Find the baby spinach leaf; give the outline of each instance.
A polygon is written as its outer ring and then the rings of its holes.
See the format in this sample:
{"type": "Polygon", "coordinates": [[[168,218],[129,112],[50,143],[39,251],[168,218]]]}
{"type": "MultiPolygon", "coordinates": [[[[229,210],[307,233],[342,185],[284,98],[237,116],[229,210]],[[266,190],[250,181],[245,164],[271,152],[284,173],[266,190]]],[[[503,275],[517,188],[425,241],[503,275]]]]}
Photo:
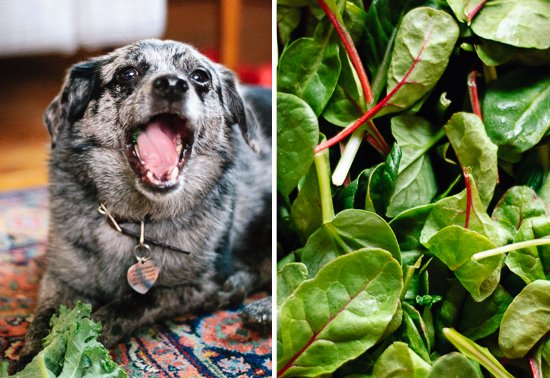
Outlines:
{"type": "Polygon", "coordinates": [[[472,261],[471,258],[475,253],[494,248],[494,245],[484,236],[456,225],[452,225],[444,228],[433,236],[426,245],[430,252],[439,259],[452,270],[465,289],[469,292],[474,300],[478,302],[484,300],[494,291],[498,284],[500,276],[500,272],[503,260],[503,256],[495,256],[478,261],[472,261]]]}
{"type": "Polygon", "coordinates": [[[495,66],[503,64],[509,61],[515,53],[517,49],[516,47],[494,41],[481,39],[478,43],[474,45],[476,53],[480,59],[485,65],[490,66],[495,66]]]}
{"type": "Polygon", "coordinates": [[[306,175],[301,186],[298,194],[292,205],[290,216],[293,224],[296,228],[302,242],[306,242],[308,237],[322,224],[322,214],[321,203],[317,173],[315,165],[311,165],[309,171],[306,175]]]}
{"type": "Polygon", "coordinates": [[[534,346],[550,329],[550,281],[542,280],[538,280],[529,284],[515,297],[505,313],[501,323],[499,334],[499,347],[507,358],[517,358],[525,356],[534,346]]]}
{"type": "Polygon", "coordinates": [[[278,375],[282,377],[295,376],[315,376],[331,372],[347,361],[360,355],[376,343],[392,319],[397,309],[402,288],[401,268],[389,252],[381,250],[361,250],[339,257],[322,268],[313,280],[304,281],[284,303],[280,312],[280,336],[282,348],[278,362],[278,375]]]}
{"type": "Polygon", "coordinates": [[[458,158],[461,167],[468,167],[476,183],[480,199],[486,209],[493,196],[494,190],[498,180],[497,159],[497,146],[488,138],[483,124],[477,115],[470,113],[460,112],[453,115],[445,127],[445,131],[458,158]]]}
{"type": "Polygon", "coordinates": [[[277,273],[277,305],[278,309],[293,292],[308,276],[307,268],[303,263],[293,262],[284,265],[277,273]]]}
{"type": "Polygon", "coordinates": [[[387,85],[387,92],[397,91],[391,96],[391,101],[378,115],[404,110],[412,106],[429,92],[435,85],[443,73],[448,63],[449,58],[458,37],[458,27],[453,19],[448,13],[425,7],[418,7],[408,12],[403,18],[398,30],[388,72],[387,85]]]}
{"type": "MultiPolygon", "coordinates": [[[[506,258],[505,262],[509,269],[521,278],[524,282],[529,283],[541,279],[545,279],[550,270],[550,248],[547,246],[539,246],[519,249],[509,252],[506,258]]],[[[514,241],[518,242],[537,239],[550,236],[550,219],[546,215],[541,217],[531,218],[522,223],[514,241]]]]}
{"type": "Polygon", "coordinates": [[[463,335],[473,340],[480,339],[490,335],[498,329],[502,318],[505,312],[512,300],[512,297],[500,284],[491,295],[481,302],[477,302],[469,298],[467,298],[462,308],[458,328],[463,335]]]}
{"type": "Polygon", "coordinates": [[[347,56],[345,51],[341,51],[342,70],[338,82],[333,94],[323,112],[323,117],[329,122],[338,126],[346,126],[357,119],[362,115],[366,105],[360,83],[351,62],[347,56]]]}
{"type": "Polygon", "coordinates": [[[422,359],[403,342],[393,342],[380,356],[374,364],[372,378],[388,378],[392,377],[409,378],[426,377],[431,369],[431,365],[422,359]]]}
{"type": "Polygon", "coordinates": [[[476,14],[486,1],[487,0],[447,0],[447,2],[453,11],[458,20],[462,22],[466,22],[469,24],[474,15],[476,14]]]}
{"type": "Polygon", "coordinates": [[[430,159],[426,153],[436,142],[444,136],[443,131],[436,128],[423,118],[417,116],[403,115],[394,117],[391,121],[392,134],[401,148],[402,152],[402,158],[399,165],[399,169],[395,184],[395,190],[390,200],[386,215],[390,217],[394,217],[401,212],[417,206],[428,204],[436,194],[438,189],[430,159]]]}
{"type": "Polygon", "coordinates": [[[297,252],[301,255],[301,260],[308,268],[310,277],[314,277],[322,266],[339,256],[365,247],[374,248],[380,248],[389,251],[400,262],[400,251],[394,234],[390,227],[381,217],[374,213],[355,209],[350,209],[338,213],[332,222],[324,224],[315,232],[311,236],[304,247],[297,252]]]}
{"type": "Polygon", "coordinates": [[[457,378],[484,378],[480,370],[479,365],[471,361],[462,354],[455,352],[450,353],[442,356],[436,360],[431,371],[430,372],[427,377],[430,378],[446,378],[450,377],[457,378]]]}
{"type": "Polygon", "coordinates": [[[319,27],[314,38],[305,37],[295,40],[284,50],[279,60],[277,80],[277,90],[281,92],[290,93],[299,97],[309,104],[316,116],[320,115],[331,97],[340,76],[341,64],[339,56],[339,45],[334,43],[333,28],[329,27],[319,27]]]}
{"type": "Polygon", "coordinates": [[[293,95],[282,93],[277,93],[277,185],[278,189],[284,196],[288,196],[298,183],[298,182],[307,172],[313,161],[313,150],[319,139],[319,131],[317,118],[307,103],[293,95]]]}
{"type": "Polygon", "coordinates": [[[405,302],[402,303],[403,313],[403,320],[402,324],[403,330],[403,340],[406,341],[410,348],[424,360],[429,363],[431,362],[430,357],[430,346],[429,342],[428,331],[423,319],[418,311],[411,305],[405,302]]]}
{"type": "Polygon", "coordinates": [[[377,214],[382,215],[385,213],[391,197],[395,190],[396,184],[402,153],[400,146],[395,144],[390,153],[386,158],[385,162],[375,169],[372,174],[369,181],[367,193],[367,204],[372,204],[373,207],[377,214]]]}
{"type": "Polygon", "coordinates": [[[547,35],[550,35],[550,3],[545,0],[524,0],[520,1],[512,0],[500,0],[496,1],[491,1],[482,8],[474,19],[471,25],[473,32],[483,38],[493,40],[515,46],[526,48],[546,49],[550,47],[550,40],[547,35]]]}
{"type": "Polygon", "coordinates": [[[514,378],[498,361],[489,351],[487,348],[481,346],[457,332],[457,331],[451,328],[445,328],[443,331],[444,336],[462,353],[469,358],[479,363],[495,377],[500,378],[514,378]]]}
{"type": "Polygon", "coordinates": [[[421,248],[420,237],[421,233],[427,218],[431,212],[434,205],[432,204],[416,207],[415,207],[401,213],[391,220],[389,224],[394,232],[402,250],[413,250],[421,248]]]}
{"type": "Polygon", "coordinates": [[[289,42],[291,34],[298,25],[300,20],[300,10],[295,7],[290,7],[282,5],[277,5],[277,29],[280,41],[281,41],[282,45],[286,45],[289,42]]]}
{"type": "Polygon", "coordinates": [[[550,84],[550,75],[549,70],[542,68],[519,68],[508,73],[491,82],[482,101],[483,117],[489,138],[499,147],[499,157],[511,162],[516,162],[520,154],[537,144],[550,129],[550,84]]]}

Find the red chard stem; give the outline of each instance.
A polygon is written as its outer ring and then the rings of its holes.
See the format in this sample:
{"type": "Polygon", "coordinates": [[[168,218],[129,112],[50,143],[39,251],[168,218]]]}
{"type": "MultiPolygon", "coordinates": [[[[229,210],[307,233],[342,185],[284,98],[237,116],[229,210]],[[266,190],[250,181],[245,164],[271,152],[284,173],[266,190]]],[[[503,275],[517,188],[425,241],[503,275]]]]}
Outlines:
{"type": "Polygon", "coordinates": [[[482,115],[480,105],[478,93],[476,80],[477,76],[477,71],[474,70],[468,74],[467,80],[468,90],[470,100],[472,109],[475,114],[482,120],[482,115]]]}
{"type": "Polygon", "coordinates": [[[466,208],[465,219],[464,228],[468,229],[469,227],[470,216],[472,207],[472,195],[471,180],[471,176],[469,171],[467,167],[463,168],[463,175],[465,180],[466,192],[466,208]]]}
{"type": "Polygon", "coordinates": [[[348,32],[345,28],[343,24],[341,24],[337,18],[331,11],[324,0],[318,0],[319,4],[333,25],[339,36],[358,75],[363,91],[367,103],[371,104],[374,100],[372,92],[368,78],[352,39],[348,32]]]}

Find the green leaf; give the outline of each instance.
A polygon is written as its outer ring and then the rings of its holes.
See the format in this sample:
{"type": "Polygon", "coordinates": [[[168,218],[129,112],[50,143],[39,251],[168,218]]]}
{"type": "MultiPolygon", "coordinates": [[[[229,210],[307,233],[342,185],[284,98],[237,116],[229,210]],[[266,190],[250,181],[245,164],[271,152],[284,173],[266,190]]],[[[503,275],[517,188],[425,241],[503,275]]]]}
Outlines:
{"type": "Polygon", "coordinates": [[[428,363],[418,356],[415,352],[408,348],[407,344],[400,342],[393,342],[380,356],[374,364],[372,378],[388,378],[392,377],[407,378],[417,378],[426,377],[432,368],[428,363]]]}
{"type": "Polygon", "coordinates": [[[505,312],[512,300],[512,296],[506,292],[506,291],[500,284],[489,297],[479,303],[467,298],[462,309],[458,328],[463,335],[473,340],[480,339],[490,335],[497,330],[500,325],[501,320],[505,312]]]}
{"type": "Polygon", "coordinates": [[[493,196],[494,190],[498,180],[497,153],[497,146],[488,138],[483,124],[476,114],[460,112],[453,115],[445,127],[445,131],[458,158],[461,167],[469,169],[476,183],[480,198],[485,208],[487,208],[493,196]]]}
{"type": "Polygon", "coordinates": [[[515,297],[505,313],[501,323],[499,335],[499,347],[507,358],[517,358],[525,356],[535,345],[550,329],[550,281],[538,280],[529,284],[515,297]]]}
{"type": "MultiPolygon", "coordinates": [[[[543,279],[547,279],[546,275],[550,272],[550,246],[539,246],[519,249],[509,252],[506,258],[505,262],[509,269],[517,275],[526,283],[530,283],[536,280],[543,279]]],[[[550,236],[550,218],[546,216],[531,218],[523,222],[515,238],[514,242],[519,242],[537,239],[550,236]]]]}
{"type": "Polygon", "coordinates": [[[323,111],[323,117],[329,122],[335,125],[344,127],[347,126],[362,116],[366,108],[366,104],[359,79],[347,55],[346,51],[342,49],[341,54],[342,68],[338,83],[330,100],[323,111]]]}
{"type": "Polygon", "coordinates": [[[305,246],[297,252],[301,255],[301,260],[308,268],[310,277],[314,276],[322,266],[339,256],[365,247],[374,248],[380,248],[389,251],[400,262],[400,253],[399,246],[391,228],[381,217],[374,213],[362,210],[350,209],[338,213],[332,222],[324,224],[309,238],[305,246]]]}
{"type": "Polygon", "coordinates": [[[500,278],[500,272],[503,260],[503,256],[495,256],[478,261],[472,261],[471,258],[475,253],[494,248],[494,246],[489,239],[482,235],[455,225],[452,225],[444,228],[433,236],[426,245],[430,252],[445,264],[448,268],[452,270],[465,289],[469,292],[474,300],[479,302],[490,296],[497,286],[500,278]]]}
{"type": "Polygon", "coordinates": [[[514,186],[507,190],[505,194],[500,199],[492,213],[492,219],[506,226],[514,235],[524,221],[530,218],[546,215],[546,208],[545,204],[532,189],[526,186],[514,186]]]}
{"type": "Polygon", "coordinates": [[[389,65],[394,41],[398,26],[404,14],[423,1],[411,0],[373,0],[367,12],[367,18],[366,23],[368,26],[363,44],[364,44],[365,53],[364,62],[372,80],[372,89],[375,100],[379,98],[382,91],[386,84],[387,76],[387,72],[389,65]]]}
{"type": "Polygon", "coordinates": [[[518,68],[489,83],[482,103],[483,117],[488,136],[499,148],[499,157],[507,161],[514,162],[518,160],[517,156],[536,145],[550,129],[550,111],[550,73],[546,68],[518,68]]]}
{"type": "Polygon", "coordinates": [[[332,372],[347,361],[357,357],[376,343],[392,319],[397,309],[402,286],[401,268],[398,263],[388,252],[380,250],[362,250],[339,257],[323,267],[314,279],[304,281],[284,303],[279,315],[281,347],[278,360],[278,375],[282,377],[297,376],[305,376],[310,377],[332,372]]]}
{"type": "Polygon", "coordinates": [[[489,1],[479,12],[472,21],[471,28],[475,34],[483,38],[508,44],[514,46],[526,48],[545,49],[550,48],[550,40],[547,35],[550,35],[550,3],[546,0],[499,0],[497,1],[489,1]]]}
{"type": "Polygon", "coordinates": [[[406,341],[409,347],[425,361],[429,363],[431,362],[430,357],[430,347],[427,332],[427,328],[419,312],[412,306],[405,302],[402,303],[403,313],[403,319],[402,323],[403,333],[403,341],[406,341]]]}
{"type": "Polygon", "coordinates": [[[377,116],[406,109],[412,106],[424,97],[436,84],[446,69],[450,55],[458,38],[459,30],[454,20],[448,13],[425,7],[418,7],[408,12],[403,18],[398,30],[388,72],[387,85],[387,92],[396,91],[387,105],[377,116]]]}
{"type": "Polygon", "coordinates": [[[390,200],[386,215],[390,217],[394,217],[403,211],[419,206],[429,204],[437,192],[438,188],[430,159],[426,152],[443,136],[442,130],[438,130],[422,117],[407,115],[393,117],[391,121],[392,134],[401,148],[402,154],[394,192],[390,200]]]}
{"type": "MultiPolygon", "coordinates": [[[[455,225],[464,226],[466,210],[466,189],[461,192],[451,197],[447,197],[437,201],[427,219],[420,236],[420,240],[422,244],[426,244],[433,235],[445,227],[451,225],[455,225]]],[[[508,243],[513,237],[506,228],[496,222],[492,221],[485,211],[485,208],[480,200],[474,180],[470,180],[472,195],[472,205],[469,223],[469,229],[477,232],[487,237],[496,246],[500,246],[508,243]]]]}
{"type": "Polygon", "coordinates": [[[503,64],[509,61],[517,50],[514,46],[509,45],[500,43],[494,41],[486,40],[481,39],[479,43],[474,45],[475,51],[478,56],[483,63],[488,66],[495,66],[503,64]]]}
{"type": "Polygon", "coordinates": [[[293,224],[298,232],[302,241],[305,242],[309,237],[322,223],[322,214],[320,193],[316,167],[312,164],[301,186],[298,194],[292,205],[290,216],[293,224]]]}
{"type": "Polygon", "coordinates": [[[420,237],[421,233],[426,221],[432,210],[434,203],[422,206],[416,207],[403,212],[398,215],[389,222],[390,225],[395,234],[401,249],[404,250],[413,250],[421,248],[420,237]]]}
{"type": "Polygon", "coordinates": [[[277,29],[280,40],[283,46],[287,44],[290,40],[290,35],[295,29],[298,25],[300,20],[300,9],[294,7],[290,7],[282,5],[277,5],[277,29]]]}
{"type": "Polygon", "coordinates": [[[278,310],[284,302],[294,291],[308,276],[308,272],[307,268],[303,263],[293,262],[284,265],[277,273],[277,302],[278,310]]]}
{"type": "Polygon", "coordinates": [[[428,375],[428,378],[446,378],[450,377],[457,378],[483,378],[483,376],[478,365],[469,360],[462,354],[456,352],[452,352],[437,359],[433,365],[432,369],[428,375]]]}
{"type": "Polygon", "coordinates": [[[333,38],[333,29],[331,25],[324,33],[319,31],[314,38],[301,38],[294,41],[283,51],[278,64],[277,91],[293,94],[307,102],[317,117],[321,114],[333,93],[340,75],[341,65],[339,57],[339,46],[333,38]]]}
{"type": "Polygon", "coordinates": [[[400,146],[396,143],[387,157],[384,163],[380,165],[373,171],[369,181],[367,195],[367,203],[372,203],[376,213],[382,216],[386,213],[386,209],[395,190],[396,184],[402,153],[400,146]]]}
{"type": "Polygon", "coordinates": [[[277,185],[278,189],[284,196],[288,196],[298,183],[298,182],[308,171],[313,161],[313,151],[319,139],[319,134],[317,118],[309,106],[304,101],[293,95],[278,92],[277,97],[277,185]]]}
{"type": "Polygon", "coordinates": [[[491,373],[496,378],[514,378],[498,361],[489,351],[487,348],[481,346],[469,339],[465,337],[452,328],[445,328],[443,331],[444,336],[462,353],[467,357],[479,363],[491,373]]]}

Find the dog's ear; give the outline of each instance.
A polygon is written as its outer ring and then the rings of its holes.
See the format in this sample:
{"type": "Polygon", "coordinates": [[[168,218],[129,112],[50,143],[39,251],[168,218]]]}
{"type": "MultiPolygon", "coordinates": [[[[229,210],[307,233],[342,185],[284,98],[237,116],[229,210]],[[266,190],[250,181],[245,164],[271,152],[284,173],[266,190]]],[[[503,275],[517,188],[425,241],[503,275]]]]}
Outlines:
{"type": "Polygon", "coordinates": [[[239,92],[236,78],[233,72],[220,65],[218,70],[221,74],[222,86],[221,90],[226,120],[232,124],[238,124],[244,139],[249,146],[256,152],[260,153],[260,145],[257,134],[258,126],[258,121],[252,110],[246,105],[239,92]]]}
{"type": "Polygon", "coordinates": [[[67,74],[61,90],[46,109],[44,115],[44,121],[51,136],[52,150],[55,146],[61,129],[79,120],[83,115],[87,107],[98,80],[98,69],[100,62],[99,60],[92,60],[74,65],[67,74]]]}

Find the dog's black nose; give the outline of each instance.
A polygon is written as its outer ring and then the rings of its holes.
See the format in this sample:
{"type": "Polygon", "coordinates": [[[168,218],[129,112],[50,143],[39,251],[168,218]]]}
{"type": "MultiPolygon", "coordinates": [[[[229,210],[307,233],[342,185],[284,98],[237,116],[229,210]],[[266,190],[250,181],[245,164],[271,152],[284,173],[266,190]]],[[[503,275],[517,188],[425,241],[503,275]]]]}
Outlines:
{"type": "Polygon", "coordinates": [[[153,83],[153,92],[160,97],[172,102],[182,100],[184,93],[188,90],[189,86],[186,80],[176,75],[165,75],[155,79],[153,83]]]}

